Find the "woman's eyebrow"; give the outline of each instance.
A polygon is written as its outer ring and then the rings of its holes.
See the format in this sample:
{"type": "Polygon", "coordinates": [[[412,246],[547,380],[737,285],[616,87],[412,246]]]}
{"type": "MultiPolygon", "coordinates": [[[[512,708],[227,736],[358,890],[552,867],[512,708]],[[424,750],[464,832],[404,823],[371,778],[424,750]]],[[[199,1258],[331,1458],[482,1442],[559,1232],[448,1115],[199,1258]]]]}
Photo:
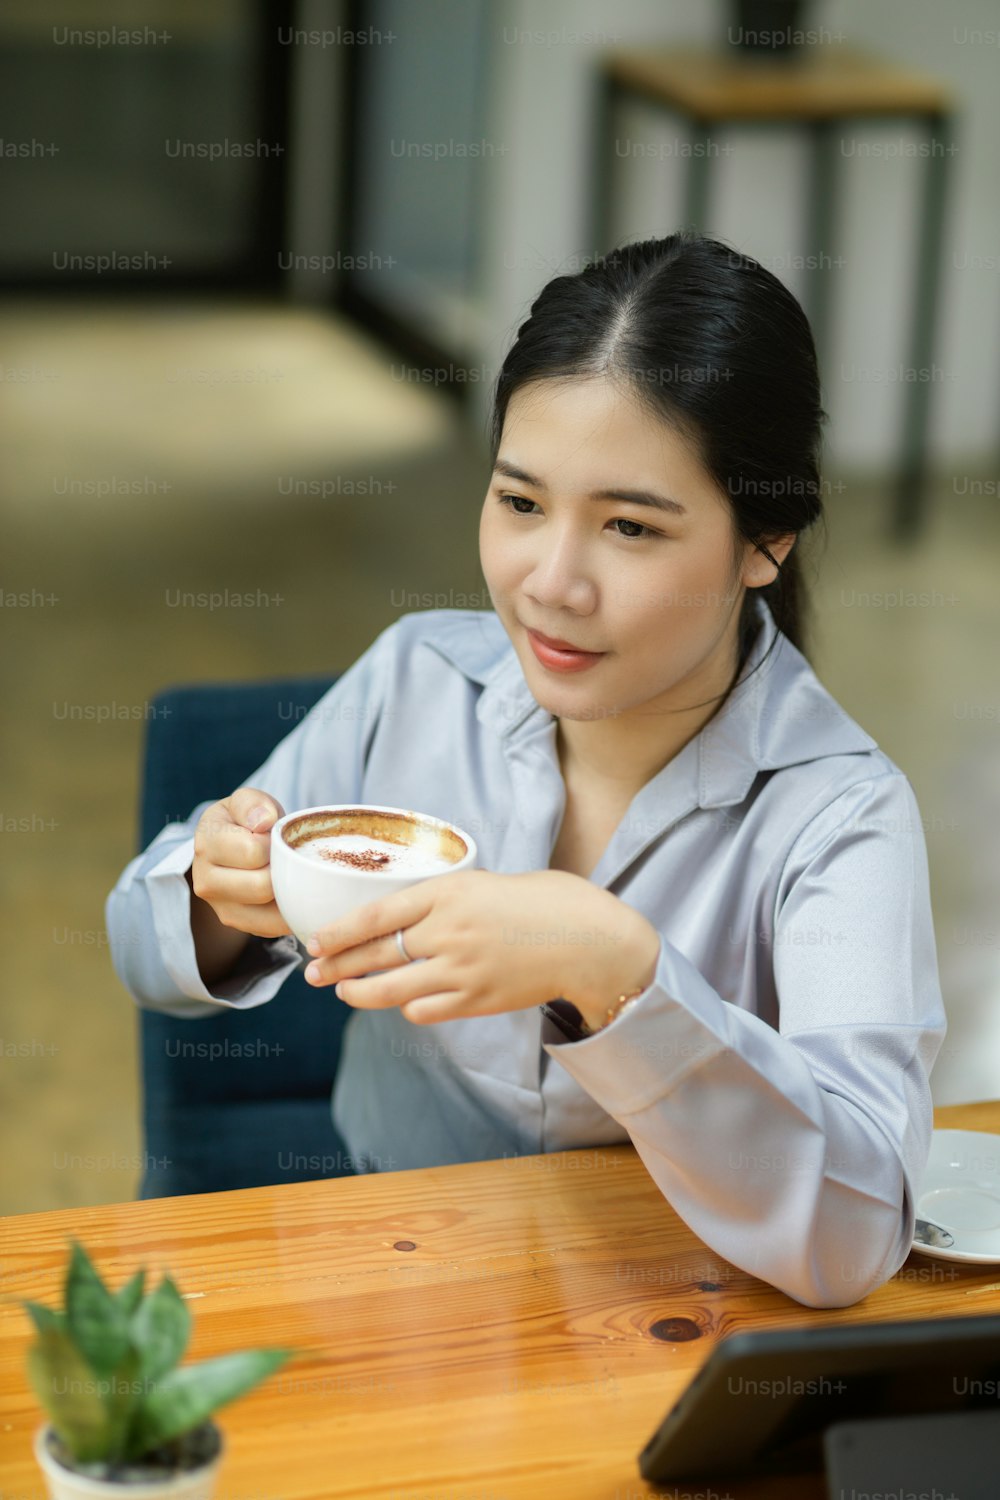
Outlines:
{"type": "MultiPolygon", "coordinates": [[[[616,500],[649,507],[677,516],[687,516],[687,509],[677,501],[646,490],[616,489],[604,489],[589,493],[587,498],[593,500],[616,500]]],[[[517,480],[544,491],[548,488],[542,480],[528,473],[508,460],[498,459],[494,466],[494,474],[517,480]]]]}

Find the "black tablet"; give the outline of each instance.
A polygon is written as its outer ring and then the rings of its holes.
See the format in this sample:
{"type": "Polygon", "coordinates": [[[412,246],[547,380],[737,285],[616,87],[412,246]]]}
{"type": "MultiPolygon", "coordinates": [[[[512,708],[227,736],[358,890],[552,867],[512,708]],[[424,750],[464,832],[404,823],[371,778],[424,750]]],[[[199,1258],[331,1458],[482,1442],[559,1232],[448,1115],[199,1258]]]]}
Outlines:
{"type": "Polygon", "coordinates": [[[998,1488],[996,1457],[1000,1449],[1000,1410],[995,1408],[880,1418],[836,1424],[825,1431],[824,1442],[827,1494],[837,1500],[853,1495],[936,1496],[943,1500],[996,1500],[998,1488]]]}
{"type": "Polygon", "coordinates": [[[641,1476],[650,1482],[670,1483],[680,1479],[813,1471],[823,1468],[823,1435],[826,1428],[857,1419],[997,1407],[1000,1396],[1000,1315],[856,1324],[840,1324],[741,1332],[721,1340],[638,1456],[641,1476]]]}

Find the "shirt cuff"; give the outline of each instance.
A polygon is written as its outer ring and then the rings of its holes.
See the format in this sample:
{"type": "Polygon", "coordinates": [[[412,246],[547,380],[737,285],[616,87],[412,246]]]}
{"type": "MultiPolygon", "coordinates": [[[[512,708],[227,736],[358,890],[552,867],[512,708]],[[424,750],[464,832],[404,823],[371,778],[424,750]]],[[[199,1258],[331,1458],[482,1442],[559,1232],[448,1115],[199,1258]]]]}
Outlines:
{"type": "Polygon", "coordinates": [[[164,966],[183,996],[224,1007],[248,1010],[272,999],[287,976],[301,963],[304,952],[293,935],[267,939],[252,936],[229,974],[215,981],[211,990],[205,983],[198,968],[190,917],[192,893],[185,875],[193,862],[193,838],[176,847],[146,877],[155,930],[164,966]]]}
{"type": "Polygon", "coordinates": [[[589,1094],[614,1118],[641,1112],[669,1095],[682,1079],[723,1052],[732,1050],[728,1006],[691,961],[663,939],[652,984],[609,1025],[568,1047],[553,1020],[543,1014],[541,1042],[550,1055],[555,1056],[589,1094]]]}

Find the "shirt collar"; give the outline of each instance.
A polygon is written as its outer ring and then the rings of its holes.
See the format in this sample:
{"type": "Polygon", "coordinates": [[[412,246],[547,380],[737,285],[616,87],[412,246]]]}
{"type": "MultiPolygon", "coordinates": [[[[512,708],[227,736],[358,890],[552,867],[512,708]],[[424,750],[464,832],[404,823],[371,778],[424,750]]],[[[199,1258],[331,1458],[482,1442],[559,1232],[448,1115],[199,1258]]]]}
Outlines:
{"type": "Polygon", "coordinates": [[[836,755],[870,752],[878,743],[849,716],[818,679],[809,662],[777,626],[765,600],[758,593],[754,604],[762,625],[736,686],[718,713],[700,731],[699,775],[700,805],[720,808],[743,800],[758,773],[836,755]]]}
{"type": "MultiPolygon", "coordinates": [[[[696,735],[698,802],[702,807],[723,807],[743,801],[758,773],[829,756],[872,751],[878,744],[843,709],[821,683],[807,660],[777,626],[766,602],[758,593],[753,603],[761,625],[738,682],[719,711],[696,735]]],[[[534,699],[509,638],[495,612],[482,612],[482,629],[469,630],[467,612],[447,611],[426,642],[484,688],[476,707],[478,721],[511,740],[546,731],[555,720],[534,699]]]]}

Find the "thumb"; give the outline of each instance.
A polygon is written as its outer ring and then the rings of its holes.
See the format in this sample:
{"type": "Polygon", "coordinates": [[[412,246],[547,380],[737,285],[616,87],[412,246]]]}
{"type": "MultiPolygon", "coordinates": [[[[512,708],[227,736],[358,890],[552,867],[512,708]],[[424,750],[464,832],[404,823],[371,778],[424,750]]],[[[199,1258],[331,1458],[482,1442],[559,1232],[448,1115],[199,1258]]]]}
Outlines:
{"type": "Polygon", "coordinates": [[[249,811],[246,817],[246,827],[252,832],[267,832],[277,820],[273,809],[259,803],[249,811]]]}
{"type": "Polygon", "coordinates": [[[284,814],[280,805],[264,791],[251,788],[241,788],[231,799],[231,814],[235,821],[250,831],[262,834],[268,832],[284,814]]]}

